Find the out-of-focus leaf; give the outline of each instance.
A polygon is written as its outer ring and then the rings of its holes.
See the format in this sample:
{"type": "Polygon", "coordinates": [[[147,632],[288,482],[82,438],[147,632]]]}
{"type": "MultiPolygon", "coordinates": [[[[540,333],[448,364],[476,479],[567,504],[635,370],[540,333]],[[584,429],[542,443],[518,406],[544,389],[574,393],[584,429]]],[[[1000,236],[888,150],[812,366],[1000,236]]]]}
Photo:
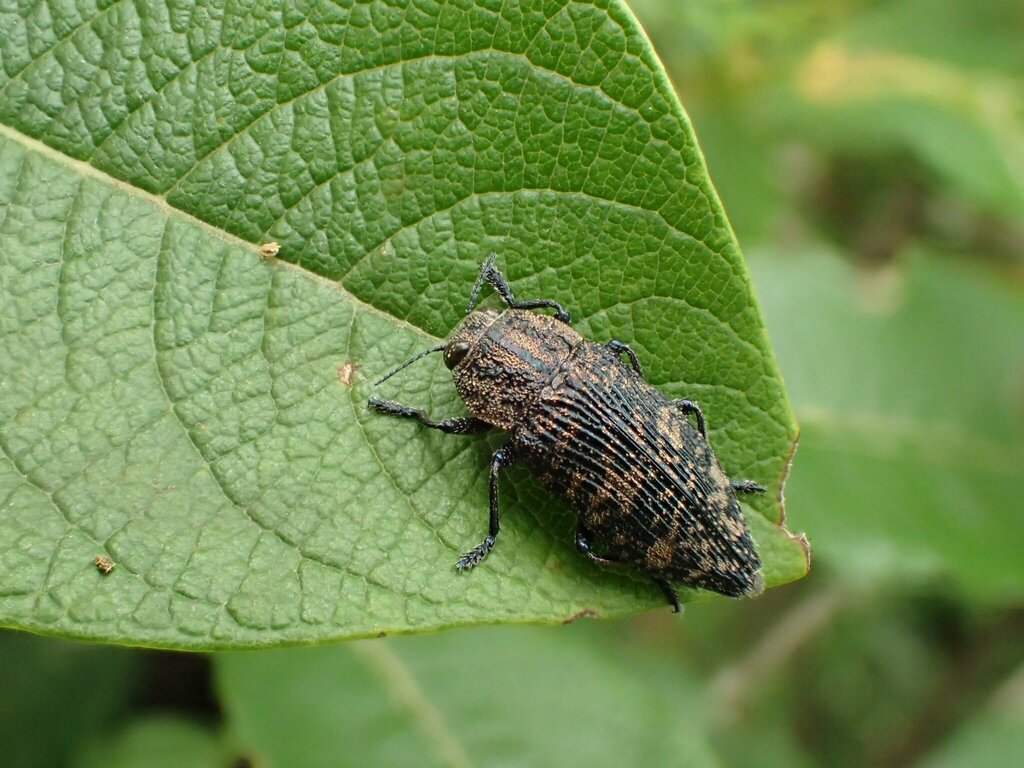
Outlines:
{"type": "Polygon", "coordinates": [[[1021,668],[1014,676],[994,697],[990,704],[954,733],[921,764],[925,768],[1002,768],[1019,763],[1024,750],[1024,668],[1021,668]]]}
{"type": "Polygon", "coordinates": [[[325,648],[226,654],[216,657],[217,684],[234,740],[268,759],[271,766],[362,766],[373,765],[462,766],[593,766],[597,765],[698,766],[715,764],[705,742],[686,713],[694,693],[680,686],[670,695],[649,689],[623,665],[571,631],[540,628],[482,628],[433,636],[369,641],[325,648]]]}
{"type": "Polygon", "coordinates": [[[944,59],[954,65],[968,69],[1024,74],[1024,48],[1020,44],[1024,23],[1017,0],[990,0],[984,3],[958,2],[936,2],[932,0],[896,0],[892,2],[878,3],[850,14],[850,21],[843,35],[851,44],[861,48],[872,46],[901,50],[910,55],[934,59],[944,59]]]}
{"type": "Polygon", "coordinates": [[[1024,29],[1017,4],[994,3],[983,11],[965,4],[912,1],[879,6],[875,13],[856,17],[849,27],[832,40],[819,43],[797,67],[794,85],[812,112],[797,111],[807,136],[834,146],[856,144],[860,149],[898,142],[984,207],[1024,221],[1024,66],[1019,42],[1024,29]],[[993,67],[998,58],[1014,60],[1009,71],[993,67]]]}
{"type": "Polygon", "coordinates": [[[862,568],[912,563],[938,568],[977,595],[1018,602],[1024,595],[1024,572],[1019,565],[1024,529],[1020,500],[1021,469],[1024,463],[1024,298],[1016,286],[1003,286],[963,267],[916,256],[890,271],[860,275],[828,253],[806,253],[753,260],[753,267],[802,429],[798,463],[786,493],[789,503],[799,510],[797,521],[815,531],[816,552],[855,573],[862,568]]]}
{"type": "Polygon", "coordinates": [[[229,768],[233,765],[232,756],[211,729],[177,717],[162,716],[139,720],[117,733],[104,733],[102,738],[96,738],[70,763],[75,768],[196,768],[229,768]]]}
{"type": "MultiPolygon", "coordinates": [[[[698,398],[709,417],[713,442],[728,472],[768,484],[749,516],[771,586],[806,572],[804,547],[780,528],[779,490],[795,427],[739,250],[705,170],[692,130],[649,44],[624,4],[580,5],[557,0],[429,6],[375,0],[346,7],[327,2],[249,7],[213,3],[10,6],[0,10],[0,452],[0,622],[10,626],[125,643],[194,648],[264,646],[495,621],[559,621],[577,614],[620,615],[664,602],[651,581],[602,571],[574,553],[568,512],[516,470],[503,482],[505,510],[500,546],[476,572],[459,576],[452,563],[485,532],[487,443],[436,434],[366,412],[369,382],[458,323],[480,260],[496,249],[518,295],[556,298],[572,308],[580,329],[600,340],[617,337],[634,345],[649,375],[668,395],[698,398]],[[259,259],[254,245],[279,241],[281,261],[259,259]],[[92,564],[104,553],[117,564],[105,577],[92,564]]],[[[446,370],[435,360],[412,369],[385,392],[446,415],[459,409],[446,370]]]]}
{"type": "Polygon", "coordinates": [[[798,724],[801,713],[813,712],[815,726],[804,733],[805,748],[822,762],[841,768],[883,764],[882,758],[914,728],[919,712],[925,708],[934,694],[936,678],[946,671],[939,648],[934,647],[934,639],[904,604],[882,599],[841,614],[814,638],[814,645],[803,652],[787,683],[798,692],[790,715],[798,724]]]}
{"type": "Polygon", "coordinates": [[[96,732],[107,728],[114,714],[134,692],[134,674],[138,668],[139,657],[129,651],[64,642],[32,635],[0,632],[0,754],[0,762],[6,768],[34,768],[64,764],[70,754],[96,732]]]}

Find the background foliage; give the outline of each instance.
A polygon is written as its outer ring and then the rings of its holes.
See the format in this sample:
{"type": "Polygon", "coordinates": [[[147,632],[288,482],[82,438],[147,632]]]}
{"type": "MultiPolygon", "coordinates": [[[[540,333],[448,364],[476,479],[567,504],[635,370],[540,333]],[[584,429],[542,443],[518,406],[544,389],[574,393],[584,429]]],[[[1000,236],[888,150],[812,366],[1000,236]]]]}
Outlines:
{"type": "Polygon", "coordinates": [[[662,610],[617,622],[579,622],[564,628],[510,627],[283,651],[187,657],[78,645],[20,635],[3,635],[3,740],[17,764],[128,765],[172,743],[194,765],[224,765],[241,756],[262,764],[334,765],[350,754],[352,764],[535,764],[548,755],[566,764],[906,765],[1007,765],[1024,749],[1024,571],[1017,556],[1024,529],[1018,486],[1024,459],[1024,104],[1024,22],[1015,3],[864,2],[690,3],[644,0],[636,5],[696,127],[713,178],[743,245],[803,436],[786,495],[791,527],[810,532],[816,553],[810,577],[752,602],[691,604],[681,619],[662,610]],[[43,739],[30,724],[60,719],[43,739]]]}

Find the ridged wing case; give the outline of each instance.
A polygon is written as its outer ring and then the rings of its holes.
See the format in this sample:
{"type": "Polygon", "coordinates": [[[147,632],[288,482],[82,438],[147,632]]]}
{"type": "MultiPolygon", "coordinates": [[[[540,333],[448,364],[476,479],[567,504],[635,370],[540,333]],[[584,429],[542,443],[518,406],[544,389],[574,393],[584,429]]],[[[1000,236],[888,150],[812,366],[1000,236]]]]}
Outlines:
{"type": "Polygon", "coordinates": [[[606,347],[580,338],[548,380],[512,435],[516,452],[545,486],[567,498],[577,515],[579,526],[601,556],[632,566],[657,578],[680,581],[734,596],[761,592],[760,562],[730,482],[709,445],[688,416],[606,347]]]}

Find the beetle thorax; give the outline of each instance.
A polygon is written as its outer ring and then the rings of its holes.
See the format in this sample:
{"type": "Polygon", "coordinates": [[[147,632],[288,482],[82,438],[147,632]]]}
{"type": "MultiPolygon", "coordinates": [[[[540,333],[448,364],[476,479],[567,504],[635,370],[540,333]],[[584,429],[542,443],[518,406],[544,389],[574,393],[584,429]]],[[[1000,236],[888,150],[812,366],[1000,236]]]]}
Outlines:
{"type": "Polygon", "coordinates": [[[468,344],[468,350],[452,371],[455,385],[460,397],[473,415],[501,429],[512,431],[521,423],[540,392],[568,358],[582,337],[567,325],[548,316],[515,309],[498,313],[490,310],[471,313],[453,333],[446,346],[450,349],[459,344],[468,344]]]}

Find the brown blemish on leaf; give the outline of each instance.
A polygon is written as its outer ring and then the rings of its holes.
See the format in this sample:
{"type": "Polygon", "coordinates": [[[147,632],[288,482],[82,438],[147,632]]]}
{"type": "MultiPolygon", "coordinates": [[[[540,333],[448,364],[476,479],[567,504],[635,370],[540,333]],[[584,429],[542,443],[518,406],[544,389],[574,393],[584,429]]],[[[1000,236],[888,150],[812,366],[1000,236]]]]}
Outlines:
{"type": "Polygon", "coordinates": [[[571,624],[583,618],[597,618],[598,614],[591,609],[583,609],[564,620],[563,624],[571,624]]]}
{"type": "Polygon", "coordinates": [[[805,533],[793,533],[786,528],[786,520],[785,487],[788,480],[800,441],[801,433],[799,428],[794,440],[781,477],[777,497],[779,512],[778,518],[775,522],[791,539],[796,541],[803,548],[807,573],[811,567],[811,545],[805,533]]]}
{"type": "Polygon", "coordinates": [[[345,361],[338,369],[337,375],[340,382],[350,389],[353,387],[356,373],[360,370],[361,366],[357,365],[350,361],[345,361]]]}

